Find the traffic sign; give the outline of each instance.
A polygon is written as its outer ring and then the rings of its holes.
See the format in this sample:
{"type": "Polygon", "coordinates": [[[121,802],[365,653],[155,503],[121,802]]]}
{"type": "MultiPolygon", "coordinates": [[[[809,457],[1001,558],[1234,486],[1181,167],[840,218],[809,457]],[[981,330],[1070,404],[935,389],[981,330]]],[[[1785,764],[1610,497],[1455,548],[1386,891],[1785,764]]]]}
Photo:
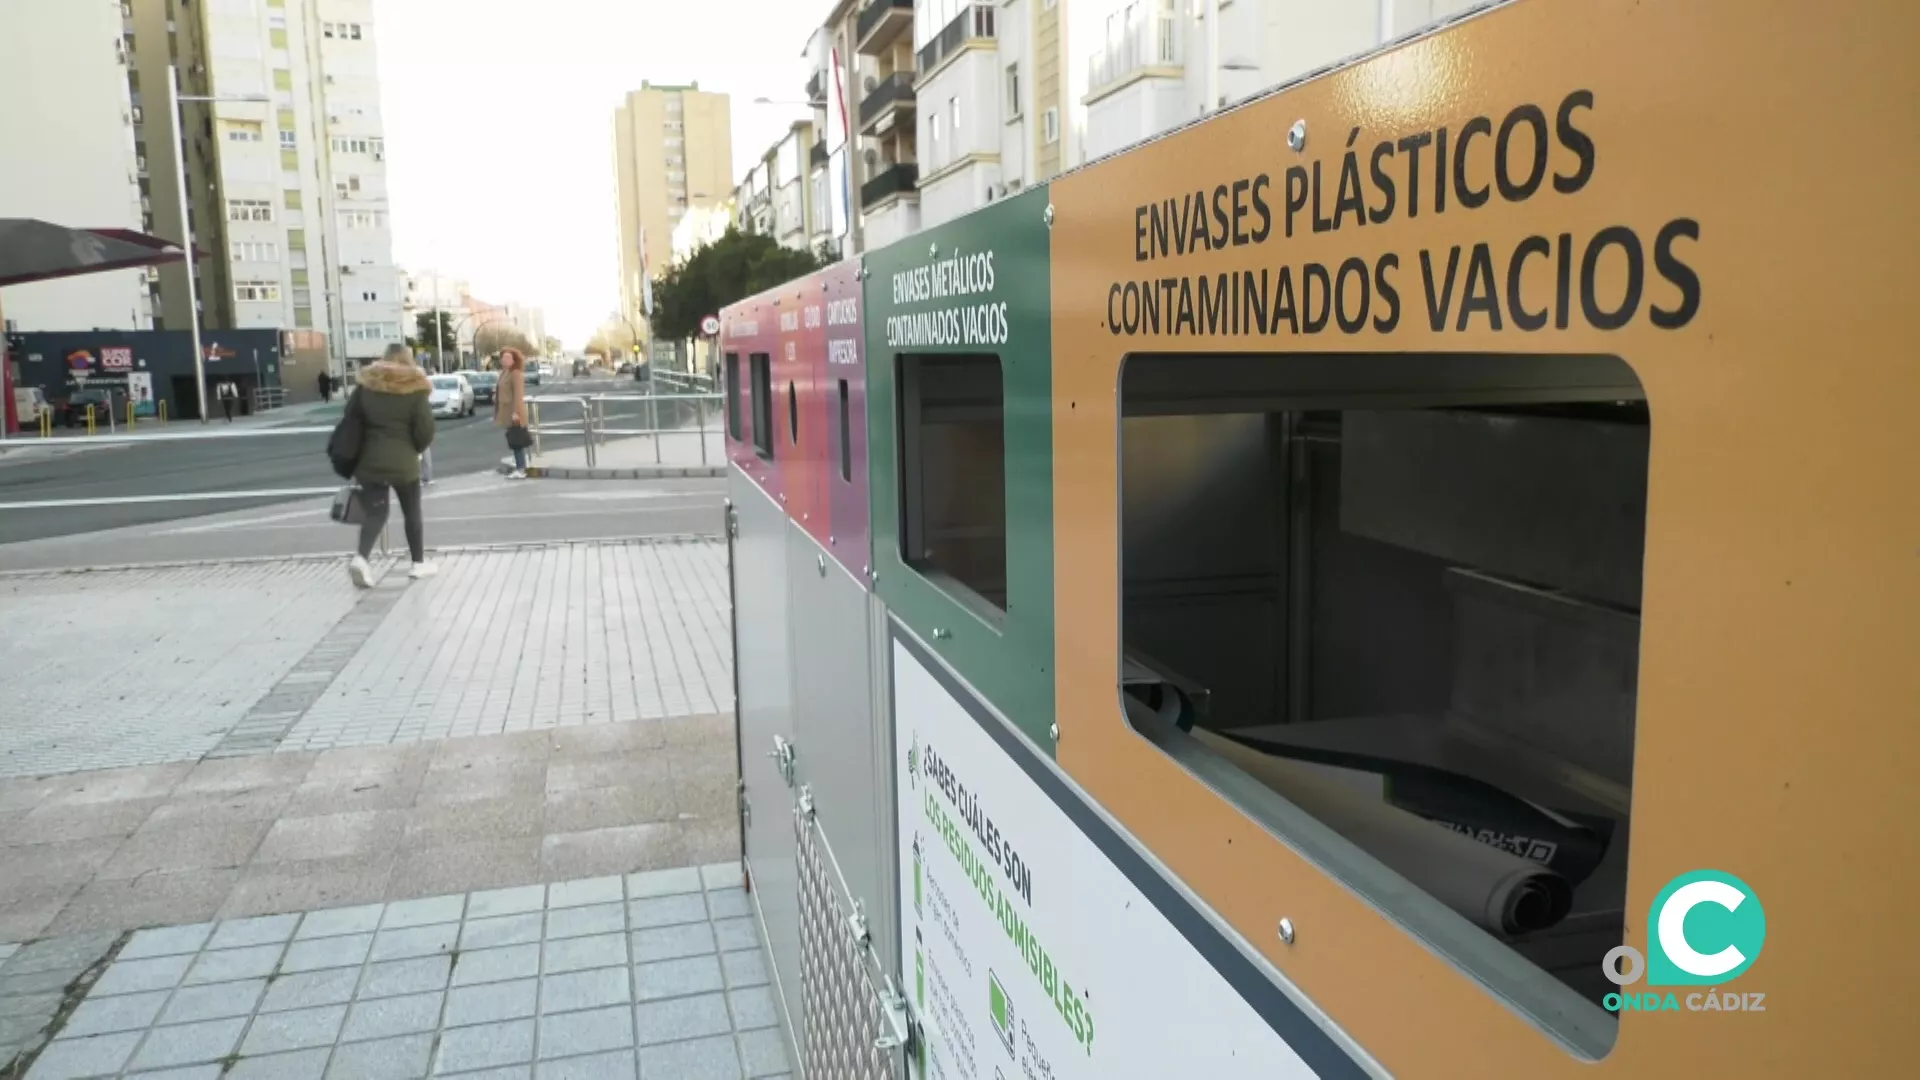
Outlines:
{"type": "Polygon", "coordinates": [[[703,318],[701,325],[703,334],[710,337],[719,334],[721,327],[720,320],[715,315],[710,315],[703,318]]]}

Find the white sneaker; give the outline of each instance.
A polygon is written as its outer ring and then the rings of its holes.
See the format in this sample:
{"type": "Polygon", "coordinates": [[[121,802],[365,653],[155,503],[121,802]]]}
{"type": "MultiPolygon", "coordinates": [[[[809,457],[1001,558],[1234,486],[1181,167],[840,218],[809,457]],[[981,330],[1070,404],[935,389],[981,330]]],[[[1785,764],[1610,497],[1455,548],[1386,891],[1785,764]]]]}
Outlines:
{"type": "Polygon", "coordinates": [[[412,564],[409,577],[416,580],[435,576],[438,571],[437,565],[431,562],[417,562],[412,564]]]}
{"type": "Polygon", "coordinates": [[[508,479],[519,480],[523,480],[528,478],[528,474],[523,470],[516,469],[508,474],[508,479]]]}
{"type": "Polygon", "coordinates": [[[365,558],[356,555],[349,564],[349,574],[351,579],[356,586],[363,589],[370,588],[373,583],[371,568],[368,562],[365,558]]]}

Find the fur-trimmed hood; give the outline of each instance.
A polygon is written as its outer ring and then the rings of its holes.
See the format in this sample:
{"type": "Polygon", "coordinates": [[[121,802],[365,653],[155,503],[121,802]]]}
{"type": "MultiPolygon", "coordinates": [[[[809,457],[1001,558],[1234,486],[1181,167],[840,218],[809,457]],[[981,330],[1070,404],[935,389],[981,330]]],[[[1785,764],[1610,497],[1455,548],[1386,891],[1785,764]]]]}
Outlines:
{"type": "Polygon", "coordinates": [[[424,371],[413,364],[382,360],[363,366],[358,373],[357,383],[360,388],[381,393],[405,395],[410,394],[427,394],[431,392],[431,382],[424,371]]]}

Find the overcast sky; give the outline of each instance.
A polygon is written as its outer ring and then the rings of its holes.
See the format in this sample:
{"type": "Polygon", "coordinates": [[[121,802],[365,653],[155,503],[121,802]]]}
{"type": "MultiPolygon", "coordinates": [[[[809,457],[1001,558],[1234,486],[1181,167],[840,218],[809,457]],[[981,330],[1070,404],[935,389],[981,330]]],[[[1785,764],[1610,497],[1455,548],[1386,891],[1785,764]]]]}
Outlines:
{"type": "Polygon", "coordinates": [[[396,259],[408,271],[432,270],[469,280],[476,295],[491,302],[517,301],[544,307],[550,332],[577,349],[617,305],[616,215],[611,118],[624,93],[642,83],[692,83],[731,95],[736,179],[805,109],[751,105],[757,96],[794,101],[804,97],[806,40],[830,8],[824,0],[375,0],[396,259]]]}

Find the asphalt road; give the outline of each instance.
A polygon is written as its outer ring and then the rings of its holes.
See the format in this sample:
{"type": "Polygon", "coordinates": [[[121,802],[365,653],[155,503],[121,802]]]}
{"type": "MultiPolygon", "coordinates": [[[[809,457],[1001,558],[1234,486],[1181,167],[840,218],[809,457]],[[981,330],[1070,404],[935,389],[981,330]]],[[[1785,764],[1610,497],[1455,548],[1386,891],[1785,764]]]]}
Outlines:
{"type": "MultiPolygon", "coordinates": [[[[98,532],[260,508],[290,501],[288,496],[248,498],[117,503],[98,506],[26,508],[4,505],[11,503],[329,488],[339,484],[324,456],[325,434],[248,434],[237,424],[231,438],[129,445],[89,444],[83,439],[62,439],[54,450],[16,450],[0,455],[0,545],[98,532]]],[[[500,430],[492,423],[489,406],[482,405],[474,418],[439,421],[433,453],[434,477],[442,480],[495,469],[507,452],[500,430]]],[[[531,390],[536,396],[584,393],[632,393],[636,389],[631,380],[582,380],[553,380],[531,390]]],[[[608,405],[609,419],[642,414],[644,402],[615,402],[608,405]]],[[[578,410],[558,405],[543,412],[543,423],[566,420],[578,410]]],[[[562,446],[578,443],[578,435],[543,438],[543,445],[562,446]]],[[[332,416],[295,421],[302,426],[331,427],[332,416]]],[[[217,419],[211,430],[223,431],[217,419]]]]}
{"type": "MultiPolygon", "coordinates": [[[[439,480],[427,490],[424,505],[428,548],[656,536],[719,535],[723,524],[725,480],[716,478],[627,481],[511,481],[495,472],[439,480]]],[[[335,553],[346,554],[354,544],[357,530],[330,521],[327,498],[313,498],[264,507],[0,545],[0,571],[39,570],[161,562],[216,560],[335,553]]],[[[389,535],[395,550],[405,552],[397,506],[389,535]]]]}

